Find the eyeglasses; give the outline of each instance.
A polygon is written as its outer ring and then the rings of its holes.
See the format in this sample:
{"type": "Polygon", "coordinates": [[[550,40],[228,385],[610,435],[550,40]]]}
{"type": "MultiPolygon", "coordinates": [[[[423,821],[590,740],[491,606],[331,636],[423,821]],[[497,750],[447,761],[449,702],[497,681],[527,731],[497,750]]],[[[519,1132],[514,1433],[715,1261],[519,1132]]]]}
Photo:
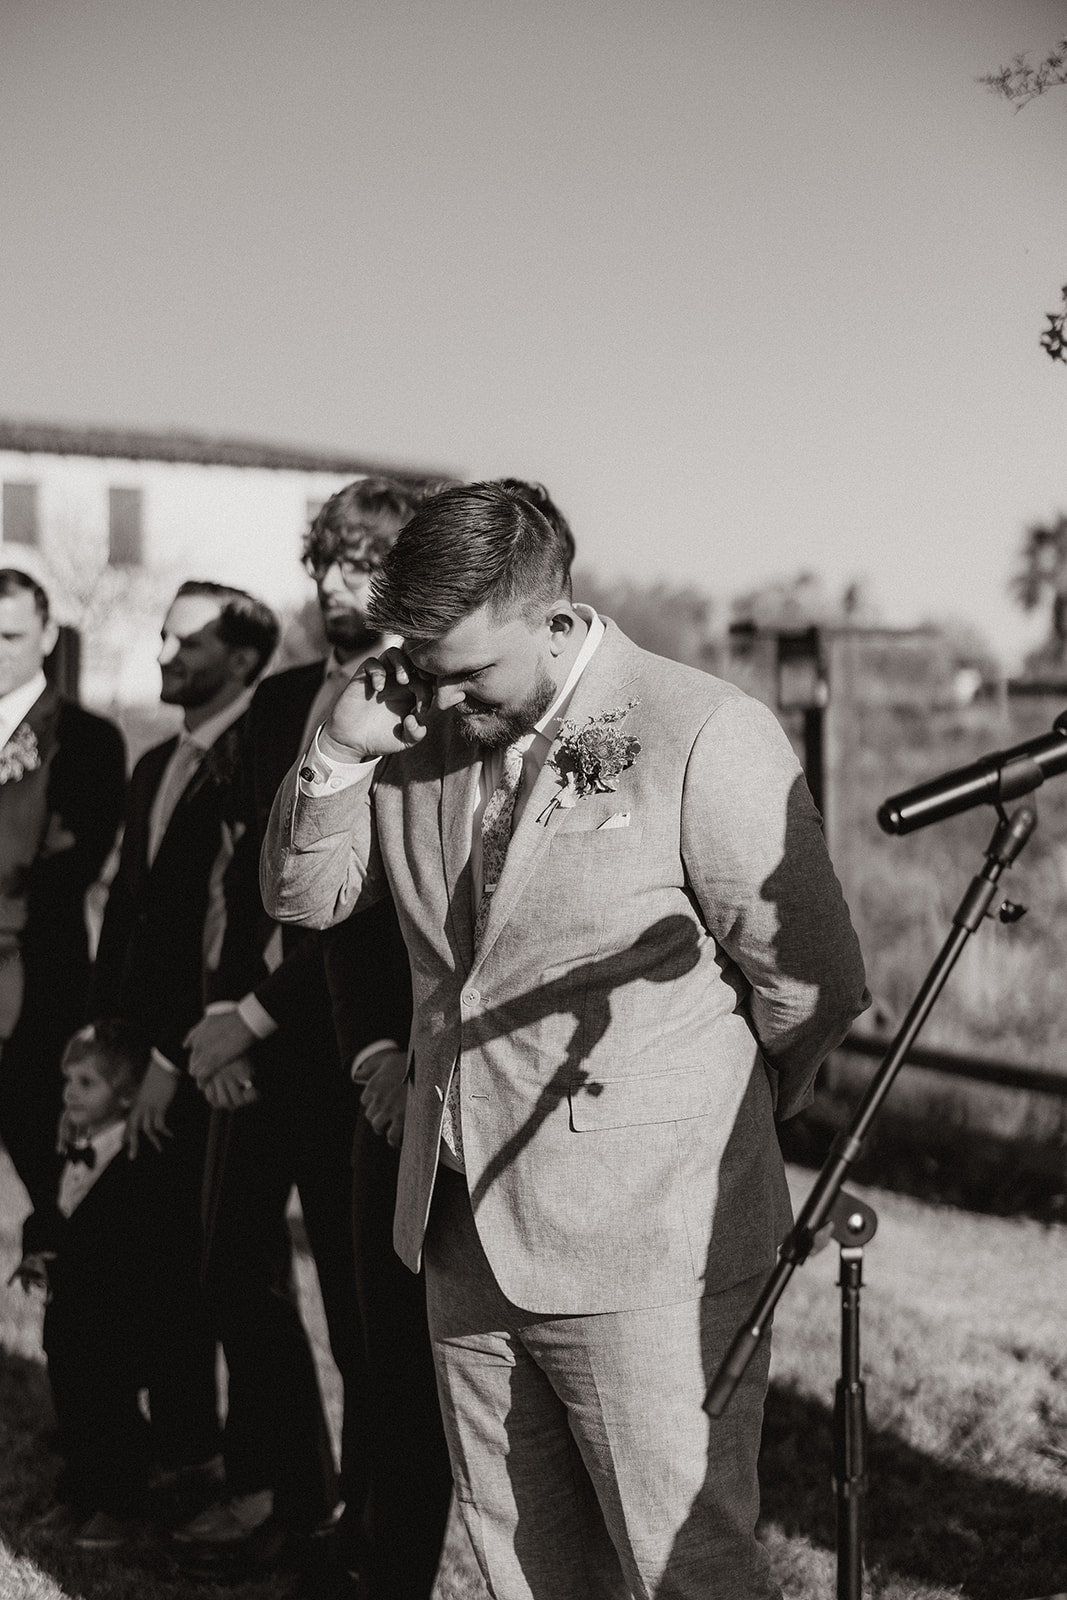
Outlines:
{"type": "Polygon", "coordinates": [[[362,580],[376,571],[379,565],[377,561],[366,558],[340,556],[328,560],[306,561],[304,565],[316,583],[320,583],[331,569],[336,566],[346,587],[356,588],[362,580]]]}

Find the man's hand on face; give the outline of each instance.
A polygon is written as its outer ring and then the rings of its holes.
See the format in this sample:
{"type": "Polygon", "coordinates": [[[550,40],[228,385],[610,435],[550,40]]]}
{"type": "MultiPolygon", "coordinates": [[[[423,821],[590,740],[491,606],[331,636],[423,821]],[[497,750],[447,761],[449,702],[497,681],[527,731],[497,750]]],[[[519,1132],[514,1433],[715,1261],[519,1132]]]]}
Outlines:
{"type": "Polygon", "coordinates": [[[138,1091],[127,1119],[126,1142],[131,1159],[136,1158],[142,1137],[157,1150],[162,1150],[161,1138],[172,1136],[166,1121],[166,1114],[177,1090],[178,1079],[176,1074],[165,1069],[152,1060],[138,1091]]]}
{"type": "Polygon", "coordinates": [[[189,1074],[202,1090],[228,1064],[247,1054],[257,1042],[256,1036],[234,1009],[223,1011],[210,1011],[190,1030],[183,1042],[190,1051],[189,1074]]]}
{"type": "Polygon", "coordinates": [[[434,684],[414,667],[399,647],[390,647],[379,656],[368,659],[342,692],[324,726],[321,744],[324,754],[343,761],[360,761],[403,752],[421,741],[427,731],[426,720],[434,705],[434,684]]]}

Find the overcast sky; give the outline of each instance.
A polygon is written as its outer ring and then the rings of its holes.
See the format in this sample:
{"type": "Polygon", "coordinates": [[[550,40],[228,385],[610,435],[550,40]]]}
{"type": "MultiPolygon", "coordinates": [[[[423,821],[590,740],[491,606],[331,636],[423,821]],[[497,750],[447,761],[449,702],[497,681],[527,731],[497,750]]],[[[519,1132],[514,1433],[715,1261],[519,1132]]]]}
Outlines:
{"type": "Polygon", "coordinates": [[[541,478],[573,520],[582,561],[604,573],[692,582],[723,600],[761,580],[814,567],[834,585],[862,576],[890,621],[950,613],[975,620],[1011,662],[1042,628],[1014,612],[1004,589],[1024,527],[1067,510],[1067,370],[1042,354],[1037,336],[1067,277],[1067,89],[1015,113],[974,81],[1021,50],[1043,55],[1067,30],[1067,3],[1016,0],[376,0],[0,0],[0,414],[42,420],[182,427],[330,447],[473,475],[541,478]]]}

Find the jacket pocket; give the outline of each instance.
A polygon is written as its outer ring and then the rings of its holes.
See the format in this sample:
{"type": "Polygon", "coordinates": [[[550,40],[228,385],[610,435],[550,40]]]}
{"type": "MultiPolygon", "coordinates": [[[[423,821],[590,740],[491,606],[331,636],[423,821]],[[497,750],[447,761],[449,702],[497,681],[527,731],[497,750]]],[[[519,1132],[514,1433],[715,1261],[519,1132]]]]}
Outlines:
{"type": "Polygon", "coordinates": [[[569,1091],[571,1128],[576,1132],[686,1120],[712,1114],[713,1110],[711,1088],[707,1068],[700,1067],[633,1077],[605,1079],[590,1078],[588,1082],[569,1091]]]}

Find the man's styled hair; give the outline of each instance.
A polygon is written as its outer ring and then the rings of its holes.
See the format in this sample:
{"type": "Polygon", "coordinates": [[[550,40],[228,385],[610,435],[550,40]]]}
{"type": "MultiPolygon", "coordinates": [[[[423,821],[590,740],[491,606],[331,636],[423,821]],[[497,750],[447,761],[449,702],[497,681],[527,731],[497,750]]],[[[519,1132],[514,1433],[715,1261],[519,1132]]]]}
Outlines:
{"type": "Polygon", "coordinates": [[[178,587],[177,596],[200,595],[219,601],[221,608],[216,628],[219,639],[230,648],[250,648],[256,652],[256,664],[246,678],[246,683],[252,683],[265,668],[277,645],[280,632],[278,619],[270,608],[243,590],[207,580],[187,580],[178,587]]]}
{"type": "Polygon", "coordinates": [[[569,571],[573,564],[576,552],[575,540],[568,520],[552,499],[543,485],[537,482],[508,477],[494,481],[506,492],[525,500],[536,508],[553,526],[564,542],[567,552],[567,567],[569,571]]]}
{"type": "Polygon", "coordinates": [[[22,570],[15,568],[5,567],[0,569],[0,598],[9,598],[21,592],[29,592],[33,597],[35,609],[42,623],[47,623],[50,615],[50,604],[47,592],[36,580],[22,570]]]}
{"type": "Polygon", "coordinates": [[[327,499],[312,522],[304,540],[302,558],[305,566],[312,575],[323,572],[341,558],[365,562],[377,566],[392,545],[399,530],[422,504],[454,480],[426,480],[420,483],[402,483],[384,476],[371,475],[348,484],[327,499]]]}
{"type": "Polygon", "coordinates": [[[495,621],[516,610],[528,615],[570,594],[567,542],[559,529],[530,501],[497,483],[487,482],[449,488],[434,497],[407,523],[373,579],[366,615],[377,629],[399,633],[408,640],[437,639],[473,612],[487,606],[495,621]]]}
{"type": "Polygon", "coordinates": [[[132,1097],[144,1078],[151,1060],[151,1047],[148,1038],[138,1026],[124,1019],[104,1018],[92,1022],[73,1035],[63,1052],[62,1065],[71,1066],[90,1060],[102,1078],[116,1094],[132,1097]]]}

